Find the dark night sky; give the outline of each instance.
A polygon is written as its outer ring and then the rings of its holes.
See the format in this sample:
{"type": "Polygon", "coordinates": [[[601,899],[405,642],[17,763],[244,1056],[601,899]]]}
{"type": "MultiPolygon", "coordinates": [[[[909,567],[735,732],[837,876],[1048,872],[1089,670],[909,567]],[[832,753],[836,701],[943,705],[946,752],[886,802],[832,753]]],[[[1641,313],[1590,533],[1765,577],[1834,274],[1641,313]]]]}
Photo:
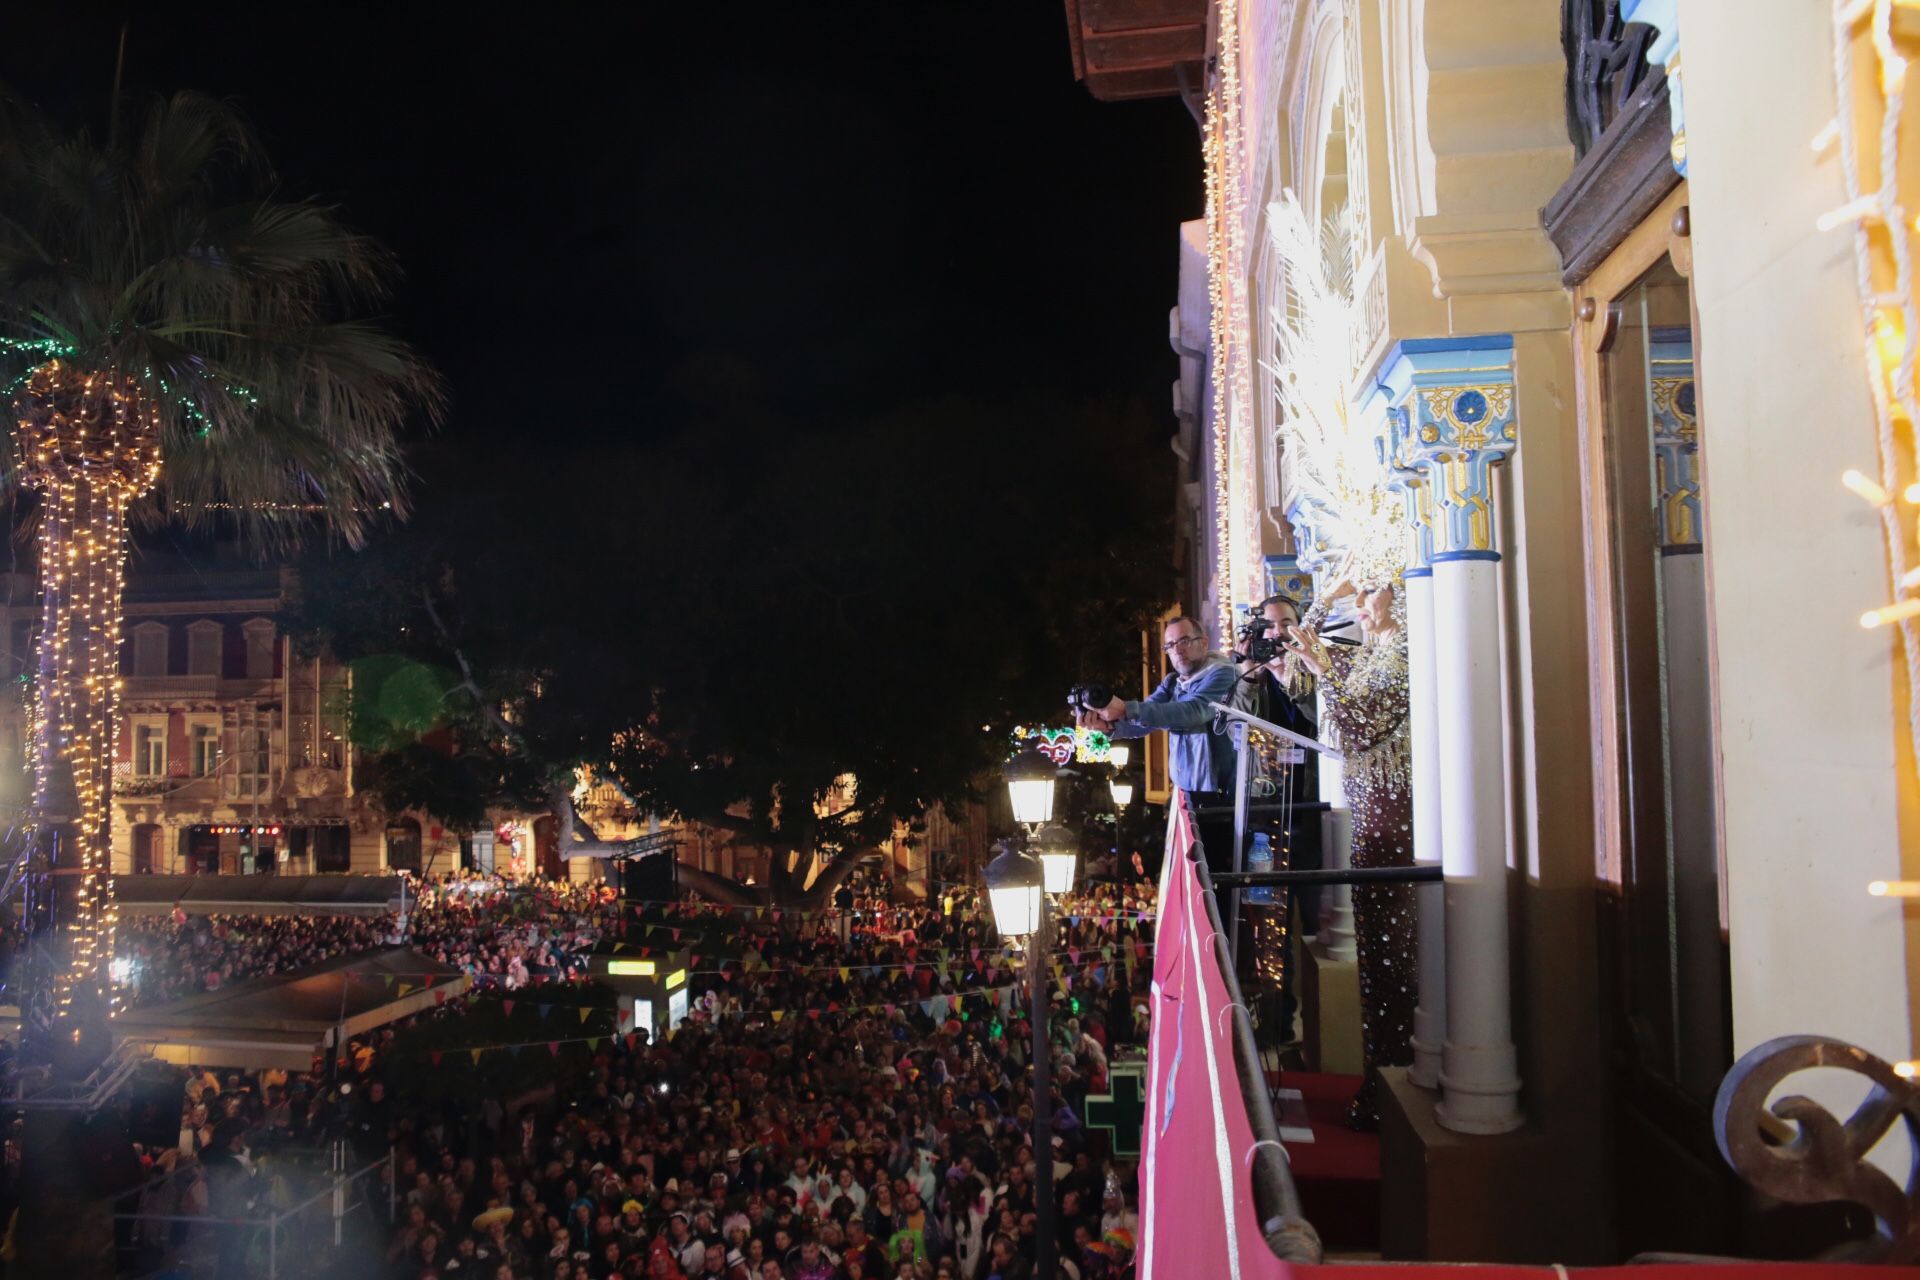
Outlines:
{"type": "Polygon", "coordinates": [[[744,396],[803,428],[941,395],[1137,396],[1170,429],[1166,389],[1175,372],[1163,318],[1173,300],[1177,221],[1199,213],[1196,129],[1178,102],[1101,105],[1073,81],[1062,6],[1055,0],[934,0],[513,6],[464,3],[272,4],[245,3],[8,6],[0,16],[0,79],[69,119],[104,120],[118,26],[129,14],[128,99],[189,87],[238,100],[266,135],[287,193],[331,200],[397,252],[407,272],[392,320],[448,373],[454,406],[444,444],[504,451],[557,432],[581,441],[670,429],[715,403],[744,396]]]}

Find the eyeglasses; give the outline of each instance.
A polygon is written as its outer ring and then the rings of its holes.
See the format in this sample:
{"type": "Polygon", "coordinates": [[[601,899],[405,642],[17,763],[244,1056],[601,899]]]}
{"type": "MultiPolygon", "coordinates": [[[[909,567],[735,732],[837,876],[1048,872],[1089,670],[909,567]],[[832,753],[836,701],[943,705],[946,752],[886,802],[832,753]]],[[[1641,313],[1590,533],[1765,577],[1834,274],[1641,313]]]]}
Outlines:
{"type": "Polygon", "coordinates": [[[1199,636],[1185,636],[1163,644],[1163,652],[1170,653],[1184,645],[1203,639],[1199,636]]]}

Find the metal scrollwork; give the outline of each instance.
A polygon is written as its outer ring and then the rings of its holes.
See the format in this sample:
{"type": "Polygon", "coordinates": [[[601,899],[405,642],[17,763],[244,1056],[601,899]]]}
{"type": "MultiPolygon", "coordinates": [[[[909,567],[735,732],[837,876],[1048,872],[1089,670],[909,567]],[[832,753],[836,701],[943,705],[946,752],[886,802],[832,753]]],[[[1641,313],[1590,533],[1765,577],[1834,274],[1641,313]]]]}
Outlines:
{"type": "Polygon", "coordinates": [[[1779,1201],[1796,1204],[1847,1202],[1865,1207],[1877,1220],[1874,1236],[1829,1250],[1822,1260],[1911,1263],[1920,1253],[1920,1090],[1896,1074],[1891,1064],[1851,1045],[1816,1036],[1791,1036],[1768,1041],[1745,1054],[1725,1076],[1714,1102],[1714,1130],[1722,1155],[1748,1186],[1779,1201]],[[1767,1107],[1767,1098],[1792,1075],[1815,1068],[1836,1068],[1867,1078],[1873,1088],[1844,1123],[1812,1099],[1791,1093],[1767,1107]],[[1897,1122],[1903,1122],[1914,1156],[1904,1187],[1866,1158],[1897,1122]],[[1775,1118],[1795,1127],[1790,1139],[1775,1140],[1766,1126],[1775,1118]]]}
{"type": "Polygon", "coordinates": [[[1645,56],[1655,33],[1650,26],[1625,23],[1620,14],[1620,0],[1563,0],[1563,32],[1568,64],[1567,96],[1570,131],[1578,154],[1583,156],[1622,109],[1651,71],[1645,56]]]}

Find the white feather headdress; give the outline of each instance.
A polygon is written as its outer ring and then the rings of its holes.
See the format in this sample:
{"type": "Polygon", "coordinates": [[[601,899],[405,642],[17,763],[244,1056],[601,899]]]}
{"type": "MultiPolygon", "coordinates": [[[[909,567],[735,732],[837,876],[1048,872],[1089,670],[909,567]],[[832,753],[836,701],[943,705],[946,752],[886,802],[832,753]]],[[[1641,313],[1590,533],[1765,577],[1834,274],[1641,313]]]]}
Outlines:
{"type": "Polygon", "coordinates": [[[1352,236],[1343,211],[1316,228],[1290,189],[1268,208],[1271,241],[1284,270],[1285,300],[1272,308],[1275,342],[1274,381],[1284,414],[1280,429],[1288,513],[1311,527],[1314,540],[1325,543],[1336,561],[1351,553],[1351,574],[1357,584],[1396,582],[1405,564],[1406,539],[1400,499],[1386,488],[1387,474],[1372,431],[1358,423],[1350,395],[1356,335],[1363,327],[1354,288],[1352,236]]]}

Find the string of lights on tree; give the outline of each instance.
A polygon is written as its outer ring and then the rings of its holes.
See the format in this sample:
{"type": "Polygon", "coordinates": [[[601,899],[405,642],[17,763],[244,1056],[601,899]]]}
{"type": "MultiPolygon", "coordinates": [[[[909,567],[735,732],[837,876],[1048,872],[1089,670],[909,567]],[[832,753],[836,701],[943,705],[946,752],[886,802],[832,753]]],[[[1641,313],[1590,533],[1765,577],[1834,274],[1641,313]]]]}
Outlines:
{"type": "Polygon", "coordinates": [[[118,913],[111,890],[109,803],[112,787],[111,735],[121,685],[118,664],[122,620],[127,508],[157,482],[160,472],[161,409],[143,380],[117,370],[90,371],[53,358],[32,368],[12,399],[20,483],[43,496],[38,539],[41,603],[35,719],[34,798],[38,812],[72,820],[79,884],[68,920],[68,968],[54,980],[54,1012],[65,1016],[81,992],[115,1006],[108,964],[113,955],[118,913]],[[63,762],[72,773],[72,813],[66,813],[67,797],[53,793],[63,762]]]}

